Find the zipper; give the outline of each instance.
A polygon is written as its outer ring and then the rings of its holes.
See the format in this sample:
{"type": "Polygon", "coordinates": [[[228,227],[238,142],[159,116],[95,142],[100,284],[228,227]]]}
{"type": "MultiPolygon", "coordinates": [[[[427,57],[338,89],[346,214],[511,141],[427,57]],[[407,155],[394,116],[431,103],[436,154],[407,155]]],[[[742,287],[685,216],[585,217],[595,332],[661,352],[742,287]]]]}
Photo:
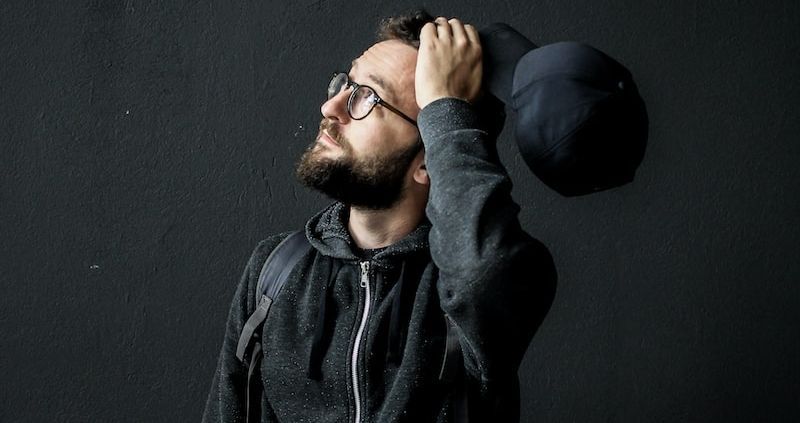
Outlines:
{"type": "Polygon", "coordinates": [[[364,261],[359,263],[361,270],[361,279],[360,286],[365,289],[365,303],[361,321],[354,342],[353,351],[351,359],[352,379],[352,385],[354,393],[355,405],[355,416],[354,423],[361,423],[361,399],[360,388],[358,380],[358,360],[361,341],[368,318],[371,304],[371,296],[369,280],[370,261],[364,261]]]}

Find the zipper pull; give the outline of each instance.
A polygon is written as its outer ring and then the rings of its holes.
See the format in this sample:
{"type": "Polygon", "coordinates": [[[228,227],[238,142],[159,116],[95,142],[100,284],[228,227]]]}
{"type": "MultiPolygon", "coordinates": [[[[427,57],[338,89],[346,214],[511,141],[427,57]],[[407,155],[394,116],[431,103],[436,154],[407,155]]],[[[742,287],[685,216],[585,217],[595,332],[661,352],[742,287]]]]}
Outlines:
{"type": "Polygon", "coordinates": [[[360,263],[361,269],[361,281],[360,285],[362,288],[366,288],[368,284],[369,280],[369,273],[370,263],[369,261],[365,261],[360,263]]]}

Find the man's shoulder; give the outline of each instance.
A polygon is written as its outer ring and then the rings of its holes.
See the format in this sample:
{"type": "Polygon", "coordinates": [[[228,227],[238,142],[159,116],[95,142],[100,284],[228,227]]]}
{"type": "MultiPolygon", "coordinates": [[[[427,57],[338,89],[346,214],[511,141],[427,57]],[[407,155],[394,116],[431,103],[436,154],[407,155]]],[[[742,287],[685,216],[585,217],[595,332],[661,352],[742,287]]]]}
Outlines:
{"type": "Polygon", "coordinates": [[[287,231],[274,234],[258,242],[252,253],[250,258],[249,267],[256,267],[260,268],[274,249],[290,235],[298,231],[287,231]]]}
{"type": "Polygon", "coordinates": [[[261,271],[269,256],[279,244],[295,231],[288,231],[274,234],[258,242],[251,254],[248,260],[241,284],[240,290],[242,295],[252,299],[255,292],[256,287],[261,271]]]}

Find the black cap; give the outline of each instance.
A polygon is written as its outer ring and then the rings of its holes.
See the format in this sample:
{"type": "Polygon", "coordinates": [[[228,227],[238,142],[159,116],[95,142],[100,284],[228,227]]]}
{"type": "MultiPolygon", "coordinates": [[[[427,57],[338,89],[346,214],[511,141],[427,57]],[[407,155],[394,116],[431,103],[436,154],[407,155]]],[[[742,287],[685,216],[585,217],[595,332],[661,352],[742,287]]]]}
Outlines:
{"type": "Polygon", "coordinates": [[[616,187],[632,181],[636,170],[643,157],[647,141],[648,123],[646,109],[630,73],[624,66],[597,49],[577,42],[561,42],[539,47],[506,24],[494,24],[480,31],[483,53],[485,84],[490,93],[505,103],[512,112],[514,136],[526,164],[544,183],[565,196],[581,195],[616,187]]]}

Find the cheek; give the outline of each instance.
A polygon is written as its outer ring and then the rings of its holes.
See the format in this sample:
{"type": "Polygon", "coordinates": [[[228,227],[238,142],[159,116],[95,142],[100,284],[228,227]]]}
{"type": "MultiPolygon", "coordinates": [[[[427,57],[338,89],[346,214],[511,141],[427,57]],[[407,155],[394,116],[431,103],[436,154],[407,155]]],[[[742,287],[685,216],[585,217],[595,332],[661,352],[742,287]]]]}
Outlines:
{"type": "Polygon", "coordinates": [[[370,119],[368,118],[361,122],[357,122],[359,125],[352,125],[346,129],[343,133],[352,148],[353,152],[356,156],[363,156],[373,152],[377,146],[381,145],[383,139],[385,134],[385,128],[381,128],[379,125],[375,125],[370,122],[365,122],[370,119]]]}
{"type": "Polygon", "coordinates": [[[396,124],[388,125],[384,120],[367,118],[343,130],[343,134],[352,148],[353,155],[358,158],[373,157],[407,148],[415,144],[419,135],[413,126],[398,118],[396,124]]]}

